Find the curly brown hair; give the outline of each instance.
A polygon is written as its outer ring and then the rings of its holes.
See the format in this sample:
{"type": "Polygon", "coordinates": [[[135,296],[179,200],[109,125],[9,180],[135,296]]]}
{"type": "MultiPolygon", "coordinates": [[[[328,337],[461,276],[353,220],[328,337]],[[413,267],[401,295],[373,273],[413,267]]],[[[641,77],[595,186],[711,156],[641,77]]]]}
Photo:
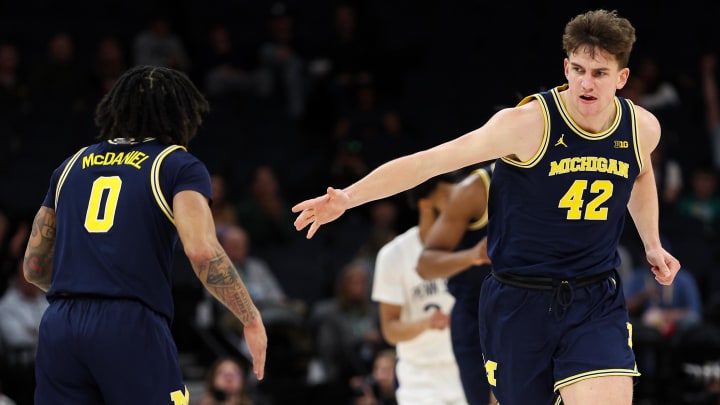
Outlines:
{"type": "Polygon", "coordinates": [[[586,12],[575,17],[566,25],[563,37],[563,48],[569,56],[583,46],[592,57],[598,49],[603,50],[614,56],[620,68],[627,67],[631,51],[636,38],[634,28],[628,19],[619,17],[616,10],[610,11],[600,9],[586,12]]]}

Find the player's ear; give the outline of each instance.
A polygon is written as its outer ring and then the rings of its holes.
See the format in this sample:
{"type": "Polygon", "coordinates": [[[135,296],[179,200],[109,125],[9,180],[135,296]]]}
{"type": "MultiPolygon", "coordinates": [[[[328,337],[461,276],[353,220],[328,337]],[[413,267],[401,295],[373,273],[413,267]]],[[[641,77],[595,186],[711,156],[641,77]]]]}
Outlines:
{"type": "Polygon", "coordinates": [[[621,69],[619,73],[618,80],[616,87],[618,90],[623,88],[626,84],[628,80],[630,72],[629,67],[624,67],[626,68],[621,69]]]}

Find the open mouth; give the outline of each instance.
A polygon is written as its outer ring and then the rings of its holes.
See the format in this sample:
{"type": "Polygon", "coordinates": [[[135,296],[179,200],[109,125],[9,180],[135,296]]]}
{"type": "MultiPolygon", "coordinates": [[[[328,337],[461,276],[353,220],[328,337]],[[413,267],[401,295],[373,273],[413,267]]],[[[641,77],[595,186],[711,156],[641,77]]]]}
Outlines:
{"type": "Polygon", "coordinates": [[[596,99],[595,97],[585,95],[581,95],[580,98],[586,101],[592,101],[596,99]]]}

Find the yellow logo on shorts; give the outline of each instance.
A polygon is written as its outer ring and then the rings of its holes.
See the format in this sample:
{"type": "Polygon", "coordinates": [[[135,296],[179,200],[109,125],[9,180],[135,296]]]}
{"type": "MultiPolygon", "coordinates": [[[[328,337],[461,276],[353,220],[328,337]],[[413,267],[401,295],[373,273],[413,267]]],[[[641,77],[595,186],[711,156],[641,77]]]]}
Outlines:
{"type": "Polygon", "coordinates": [[[185,387],[185,389],[184,393],[180,390],[175,391],[171,393],[170,394],[170,398],[173,403],[173,405],[189,405],[190,403],[190,396],[187,387],[185,387]]]}
{"type": "Polygon", "coordinates": [[[485,366],[488,382],[491,386],[496,386],[495,372],[497,369],[498,364],[495,362],[489,360],[485,362],[485,366]]]}

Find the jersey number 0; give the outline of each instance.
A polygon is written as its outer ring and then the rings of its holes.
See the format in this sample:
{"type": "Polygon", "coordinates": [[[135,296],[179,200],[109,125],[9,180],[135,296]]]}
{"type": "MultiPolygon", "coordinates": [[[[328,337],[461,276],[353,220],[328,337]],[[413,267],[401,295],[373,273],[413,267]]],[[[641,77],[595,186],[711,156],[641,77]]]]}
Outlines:
{"type": "Polygon", "coordinates": [[[122,182],[119,176],[113,176],[109,177],[98,177],[93,183],[88,204],[84,225],[87,231],[93,233],[99,233],[108,232],[113,226],[119,195],[121,188],[122,182]],[[104,201],[104,208],[101,213],[102,206],[104,201]]]}

